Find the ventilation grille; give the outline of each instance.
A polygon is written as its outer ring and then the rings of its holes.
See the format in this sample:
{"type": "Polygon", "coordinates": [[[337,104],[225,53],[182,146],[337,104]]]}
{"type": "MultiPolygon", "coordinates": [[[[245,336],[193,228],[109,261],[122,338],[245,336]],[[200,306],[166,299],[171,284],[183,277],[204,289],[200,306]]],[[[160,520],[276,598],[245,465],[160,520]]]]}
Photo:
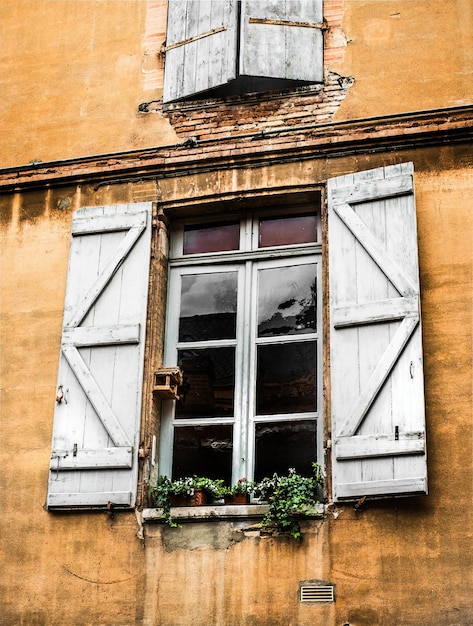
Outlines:
{"type": "Polygon", "coordinates": [[[300,588],[300,600],[302,603],[319,604],[334,603],[334,587],[331,585],[302,585],[300,588]]]}

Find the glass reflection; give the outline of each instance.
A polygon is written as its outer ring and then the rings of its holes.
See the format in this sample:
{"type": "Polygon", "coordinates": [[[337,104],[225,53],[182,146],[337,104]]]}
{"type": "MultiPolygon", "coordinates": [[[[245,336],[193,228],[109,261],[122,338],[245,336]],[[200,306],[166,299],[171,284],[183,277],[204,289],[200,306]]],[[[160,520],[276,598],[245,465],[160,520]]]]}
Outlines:
{"type": "Polygon", "coordinates": [[[229,425],[216,425],[214,426],[189,426],[176,428],[174,432],[174,446],[172,476],[178,478],[195,475],[206,476],[213,479],[223,478],[227,483],[231,485],[231,474],[233,439],[233,427],[229,425]]]}
{"type": "Polygon", "coordinates": [[[233,416],[234,396],[235,352],[234,347],[223,347],[191,350],[182,350],[178,352],[178,363],[183,371],[183,384],[179,391],[181,396],[176,405],[176,418],[226,417],[233,416]]]}
{"type": "Polygon", "coordinates": [[[183,254],[189,254],[206,253],[222,251],[239,250],[240,227],[239,223],[205,225],[185,226],[184,231],[183,254]]]}
{"type": "Polygon", "coordinates": [[[258,415],[307,412],[316,410],[316,341],[269,345],[259,345],[257,349],[256,411],[258,415]]]}
{"type": "Polygon", "coordinates": [[[295,421],[282,423],[257,423],[255,427],[255,480],[259,481],[266,476],[270,476],[275,472],[279,474],[286,474],[289,468],[294,468],[300,473],[307,476],[313,476],[312,463],[316,457],[316,421],[295,421]]]}
{"type": "Polygon", "coordinates": [[[237,284],[237,272],[220,272],[218,273],[188,275],[182,276],[181,285],[181,303],[179,325],[179,341],[197,341],[232,338],[236,336],[237,284]]]}
{"type": "Polygon", "coordinates": [[[259,247],[275,246],[316,242],[317,240],[317,218],[315,214],[310,215],[264,219],[260,219],[259,230],[259,247]]]}
{"type": "Polygon", "coordinates": [[[316,328],[316,264],[311,264],[265,269],[259,271],[258,292],[258,337],[314,332],[316,328]]]}

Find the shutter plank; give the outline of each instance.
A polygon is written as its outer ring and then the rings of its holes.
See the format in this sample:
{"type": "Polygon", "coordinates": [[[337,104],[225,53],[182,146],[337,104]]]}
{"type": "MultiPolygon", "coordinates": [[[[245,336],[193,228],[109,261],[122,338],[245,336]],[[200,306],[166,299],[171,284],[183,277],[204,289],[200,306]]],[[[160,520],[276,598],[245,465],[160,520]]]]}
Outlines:
{"type": "Polygon", "coordinates": [[[63,344],[78,347],[82,347],[94,345],[124,344],[129,343],[138,343],[140,338],[140,324],[132,325],[109,325],[100,327],[72,328],[65,329],[63,333],[63,344]]]}
{"type": "Polygon", "coordinates": [[[408,454],[425,454],[425,441],[423,433],[401,433],[396,441],[394,434],[390,436],[365,436],[345,437],[336,439],[334,443],[335,455],[338,460],[345,459],[352,459],[368,457],[386,456],[408,454]]]}
{"type": "Polygon", "coordinates": [[[236,78],[237,62],[237,20],[238,16],[236,0],[168,0],[168,11],[164,90],[163,102],[168,103],[221,86],[236,78]]]}
{"type": "Polygon", "coordinates": [[[379,496],[427,493],[421,333],[417,244],[412,164],[404,164],[340,177],[329,181],[329,230],[330,336],[332,429],[334,443],[333,466],[334,501],[366,495],[379,496]]]}
{"type": "Polygon", "coordinates": [[[74,453],[70,457],[70,451],[66,450],[53,450],[51,456],[50,469],[56,472],[67,470],[80,469],[115,468],[131,468],[133,464],[133,447],[118,447],[116,448],[94,449],[87,450],[83,449],[78,450],[74,457],[74,453]]]}
{"type": "Polygon", "coordinates": [[[404,298],[388,299],[381,301],[359,304],[354,304],[343,307],[334,307],[332,313],[332,323],[335,328],[343,328],[349,326],[356,326],[364,324],[370,324],[390,320],[402,319],[407,316],[417,316],[419,311],[419,304],[417,296],[412,298],[404,298]]]}
{"type": "Polygon", "coordinates": [[[133,227],[145,227],[147,222],[147,212],[138,212],[134,214],[121,213],[117,214],[89,215],[80,216],[75,218],[72,227],[72,235],[75,236],[87,234],[102,233],[108,232],[129,230],[133,227]]]}
{"type": "Polygon", "coordinates": [[[408,495],[421,495],[425,494],[425,476],[399,479],[364,481],[360,482],[340,483],[337,489],[338,499],[355,499],[364,496],[378,496],[381,494],[385,496],[408,495]]]}
{"type": "Polygon", "coordinates": [[[378,200],[405,195],[412,190],[412,175],[397,176],[395,180],[391,179],[383,179],[371,182],[364,181],[363,183],[355,184],[347,196],[346,189],[334,189],[332,193],[332,200],[336,202],[343,197],[342,201],[351,205],[372,200],[378,200]]]}
{"type": "Polygon", "coordinates": [[[49,494],[48,503],[48,508],[59,508],[63,509],[81,507],[93,508],[94,507],[106,507],[109,503],[115,506],[121,506],[130,507],[133,503],[133,494],[129,491],[113,491],[107,492],[95,492],[85,493],[81,492],[73,493],[53,493],[49,494]]]}
{"type": "Polygon", "coordinates": [[[323,20],[322,0],[307,2],[301,0],[241,0],[241,28],[240,74],[250,76],[312,82],[323,82],[323,36],[321,28],[323,20]]]}

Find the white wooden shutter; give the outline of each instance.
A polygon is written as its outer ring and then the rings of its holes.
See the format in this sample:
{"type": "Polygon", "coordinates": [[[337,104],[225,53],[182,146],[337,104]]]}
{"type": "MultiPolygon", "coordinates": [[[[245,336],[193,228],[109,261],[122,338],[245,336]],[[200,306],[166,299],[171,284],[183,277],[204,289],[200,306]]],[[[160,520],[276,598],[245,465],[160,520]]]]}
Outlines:
{"type": "Polygon", "coordinates": [[[236,0],[169,0],[166,39],[165,73],[163,102],[170,102],[223,85],[236,77],[237,67],[237,23],[238,15],[236,0]]]}
{"type": "Polygon", "coordinates": [[[80,209],[73,216],[72,233],[58,380],[58,397],[63,399],[56,401],[47,508],[85,506],[90,507],[105,506],[109,503],[117,506],[132,507],[135,502],[137,474],[137,449],[139,433],[150,250],[151,224],[151,203],[134,204],[80,209]]]}
{"type": "Polygon", "coordinates": [[[427,493],[420,302],[415,208],[412,164],[408,163],[336,178],[329,181],[329,209],[330,346],[333,477],[334,501],[365,496],[385,496],[427,493]]]}
{"type": "Polygon", "coordinates": [[[242,0],[241,11],[240,71],[241,75],[315,82],[323,82],[323,36],[322,32],[323,12],[322,0],[242,0]]]}

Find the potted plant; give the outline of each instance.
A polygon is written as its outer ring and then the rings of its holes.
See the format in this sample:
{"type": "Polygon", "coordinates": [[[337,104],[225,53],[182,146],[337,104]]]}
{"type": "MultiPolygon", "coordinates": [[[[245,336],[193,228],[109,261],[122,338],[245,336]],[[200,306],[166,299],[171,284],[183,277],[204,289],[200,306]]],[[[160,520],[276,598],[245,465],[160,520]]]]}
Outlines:
{"type": "Polygon", "coordinates": [[[275,532],[286,532],[296,539],[300,539],[301,533],[298,517],[306,515],[317,515],[315,508],[319,501],[318,497],[323,480],[318,464],[313,463],[314,475],[309,477],[298,474],[294,468],[290,468],[286,477],[275,474],[270,478],[265,478],[256,485],[256,492],[260,494],[260,498],[268,502],[269,508],[260,525],[261,530],[271,534],[275,532]]]}
{"type": "Polygon", "coordinates": [[[237,483],[230,488],[225,496],[225,503],[230,504],[241,505],[248,504],[250,500],[250,494],[254,492],[255,486],[255,482],[250,481],[246,478],[240,478],[237,483]]]}
{"type": "Polygon", "coordinates": [[[206,504],[209,496],[217,499],[223,497],[224,481],[195,476],[172,480],[165,476],[161,476],[156,486],[150,489],[150,494],[154,502],[155,506],[162,509],[162,519],[172,527],[180,526],[174,522],[171,515],[171,506],[198,506],[206,504]]]}

